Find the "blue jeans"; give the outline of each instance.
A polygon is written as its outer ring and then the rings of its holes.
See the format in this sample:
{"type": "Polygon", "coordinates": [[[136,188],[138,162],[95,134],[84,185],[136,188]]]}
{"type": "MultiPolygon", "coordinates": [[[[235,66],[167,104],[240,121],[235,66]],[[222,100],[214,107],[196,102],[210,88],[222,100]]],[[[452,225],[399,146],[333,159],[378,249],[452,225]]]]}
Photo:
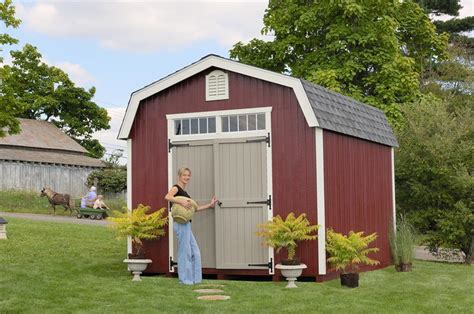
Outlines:
{"type": "Polygon", "coordinates": [[[189,222],[182,224],[175,222],[174,221],[173,228],[178,240],[178,256],[177,260],[178,264],[178,275],[180,283],[189,285],[201,283],[202,279],[201,254],[198,246],[191,229],[191,223],[189,222]]]}

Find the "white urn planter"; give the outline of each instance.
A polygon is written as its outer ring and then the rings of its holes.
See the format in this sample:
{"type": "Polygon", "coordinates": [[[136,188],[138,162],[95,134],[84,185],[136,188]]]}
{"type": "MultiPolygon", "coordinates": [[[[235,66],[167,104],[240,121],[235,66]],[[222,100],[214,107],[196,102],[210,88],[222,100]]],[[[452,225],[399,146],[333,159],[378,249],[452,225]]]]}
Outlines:
{"type": "Polygon", "coordinates": [[[141,281],[141,277],[140,276],[142,272],[146,269],[149,263],[153,263],[151,259],[125,259],[123,262],[128,264],[128,268],[132,273],[134,275],[132,281],[141,281]]]}
{"type": "Polygon", "coordinates": [[[295,283],[297,279],[302,273],[303,269],[307,269],[307,265],[303,264],[295,265],[288,265],[276,264],[275,268],[280,270],[282,274],[286,279],[288,283],[285,288],[297,288],[296,284],[295,283]]]}

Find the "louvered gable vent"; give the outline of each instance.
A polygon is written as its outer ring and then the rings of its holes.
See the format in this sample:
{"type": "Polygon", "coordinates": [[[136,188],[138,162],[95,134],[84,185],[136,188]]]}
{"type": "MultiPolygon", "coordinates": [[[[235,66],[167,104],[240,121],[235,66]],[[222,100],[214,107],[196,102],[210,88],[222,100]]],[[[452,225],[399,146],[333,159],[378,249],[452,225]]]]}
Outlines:
{"type": "Polygon", "coordinates": [[[229,98],[228,87],[228,75],[222,71],[216,70],[206,76],[206,101],[218,100],[227,99],[229,98]]]}

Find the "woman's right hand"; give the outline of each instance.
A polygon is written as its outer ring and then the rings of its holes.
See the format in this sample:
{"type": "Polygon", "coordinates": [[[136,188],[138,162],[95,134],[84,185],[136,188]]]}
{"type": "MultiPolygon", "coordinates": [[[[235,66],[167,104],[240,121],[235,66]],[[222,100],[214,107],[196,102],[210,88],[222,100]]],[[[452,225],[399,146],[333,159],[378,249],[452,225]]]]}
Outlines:
{"type": "Polygon", "coordinates": [[[187,209],[191,209],[192,207],[191,201],[189,200],[181,200],[180,203],[180,205],[186,208],[187,209]]]}

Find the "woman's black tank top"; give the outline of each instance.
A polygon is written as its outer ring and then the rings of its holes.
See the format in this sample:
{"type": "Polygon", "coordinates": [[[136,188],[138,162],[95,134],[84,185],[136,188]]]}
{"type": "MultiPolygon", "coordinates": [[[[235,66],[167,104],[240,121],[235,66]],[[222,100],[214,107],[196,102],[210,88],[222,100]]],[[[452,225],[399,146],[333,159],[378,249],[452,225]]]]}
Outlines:
{"type": "Polygon", "coordinates": [[[178,185],[177,184],[173,186],[177,187],[178,191],[174,196],[181,196],[189,198],[191,198],[188,193],[184,190],[178,185]]]}

